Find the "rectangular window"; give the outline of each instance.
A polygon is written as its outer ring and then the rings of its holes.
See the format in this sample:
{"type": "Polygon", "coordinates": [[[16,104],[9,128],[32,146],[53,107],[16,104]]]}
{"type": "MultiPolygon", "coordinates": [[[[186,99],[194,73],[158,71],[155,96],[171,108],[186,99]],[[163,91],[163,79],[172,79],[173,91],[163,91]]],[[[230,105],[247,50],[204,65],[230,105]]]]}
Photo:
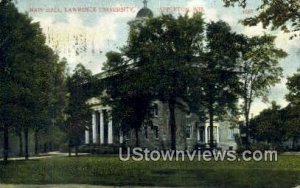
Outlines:
{"type": "Polygon", "coordinates": [[[186,128],[186,138],[189,138],[187,139],[191,138],[192,134],[192,127],[190,123],[187,123],[186,128]]]}
{"type": "Polygon", "coordinates": [[[228,128],[228,139],[233,140],[234,138],[234,129],[230,128],[229,130],[228,128]]]}
{"type": "Polygon", "coordinates": [[[192,127],[191,118],[190,117],[186,117],[186,124],[185,131],[187,140],[188,139],[192,137],[192,127]]]}
{"type": "Polygon", "coordinates": [[[153,130],[154,138],[158,139],[159,137],[159,133],[158,126],[153,126],[153,130]]]}
{"type": "Polygon", "coordinates": [[[206,141],[204,139],[205,129],[204,131],[204,126],[202,126],[198,128],[199,130],[199,131],[198,135],[199,133],[198,137],[198,141],[202,142],[206,141]]]}

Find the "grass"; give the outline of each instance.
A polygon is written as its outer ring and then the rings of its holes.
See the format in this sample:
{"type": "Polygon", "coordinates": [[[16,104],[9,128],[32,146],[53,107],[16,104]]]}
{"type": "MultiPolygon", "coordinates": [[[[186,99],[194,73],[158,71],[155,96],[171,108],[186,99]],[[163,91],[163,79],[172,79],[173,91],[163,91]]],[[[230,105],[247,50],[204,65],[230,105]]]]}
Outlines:
{"type": "Polygon", "coordinates": [[[149,162],[145,161],[139,162],[132,161],[124,162],[120,161],[118,157],[104,157],[83,156],[81,157],[56,157],[45,159],[22,161],[11,161],[7,164],[0,163],[0,182],[6,184],[79,184],[125,186],[126,185],[151,186],[190,186],[219,187],[293,187],[300,184],[300,156],[279,156],[278,162],[226,162],[182,161],[178,162],[174,161],[167,161],[149,162]]]}

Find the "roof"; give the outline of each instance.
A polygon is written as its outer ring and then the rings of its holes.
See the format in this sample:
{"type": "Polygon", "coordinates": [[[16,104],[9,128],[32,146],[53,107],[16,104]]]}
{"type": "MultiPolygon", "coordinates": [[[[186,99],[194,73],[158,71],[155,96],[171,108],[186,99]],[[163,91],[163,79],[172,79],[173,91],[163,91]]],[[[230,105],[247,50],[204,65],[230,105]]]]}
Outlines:
{"type": "Polygon", "coordinates": [[[136,17],[139,18],[149,17],[153,17],[153,13],[149,8],[145,7],[141,9],[140,8],[139,12],[138,12],[136,17]]]}

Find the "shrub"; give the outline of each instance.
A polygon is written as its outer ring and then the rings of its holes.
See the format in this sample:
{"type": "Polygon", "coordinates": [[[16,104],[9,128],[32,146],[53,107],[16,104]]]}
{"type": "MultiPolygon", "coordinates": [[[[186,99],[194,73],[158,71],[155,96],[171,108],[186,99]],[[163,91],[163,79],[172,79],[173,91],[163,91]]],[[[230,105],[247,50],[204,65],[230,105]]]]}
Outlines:
{"type": "Polygon", "coordinates": [[[261,151],[271,150],[271,148],[269,144],[264,142],[259,142],[251,144],[250,149],[252,151],[258,150],[261,151]]]}

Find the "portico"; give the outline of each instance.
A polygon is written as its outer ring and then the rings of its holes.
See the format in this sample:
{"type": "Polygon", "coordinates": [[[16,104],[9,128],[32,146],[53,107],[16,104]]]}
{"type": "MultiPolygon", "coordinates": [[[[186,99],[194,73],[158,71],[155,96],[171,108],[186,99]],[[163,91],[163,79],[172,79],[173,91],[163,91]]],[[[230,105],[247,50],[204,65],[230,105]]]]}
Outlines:
{"type": "Polygon", "coordinates": [[[104,106],[99,105],[99,100],[95,99],[91,99],[89,102],[90,105],[94,105],[96,106],[92,106],[92,112],[91,117],[92,121],[91,126],[88,127],[85,131],[85,144],[113,144],[113,124],[111,114],[111,108],[104,106]]]}
{"type": "MultiPolygon", "coordinates": [[[[197,142],[201,144],[209,144],[210,138],[210,127],[208,123],[202,125],[197,127],[197,142]]],[[[214,143],[216,143],[218,145],[220,141],[219,128],[219,123],[215,123],[214,128],[214,133],[213,131],[214,137],[214,143]]]]}

